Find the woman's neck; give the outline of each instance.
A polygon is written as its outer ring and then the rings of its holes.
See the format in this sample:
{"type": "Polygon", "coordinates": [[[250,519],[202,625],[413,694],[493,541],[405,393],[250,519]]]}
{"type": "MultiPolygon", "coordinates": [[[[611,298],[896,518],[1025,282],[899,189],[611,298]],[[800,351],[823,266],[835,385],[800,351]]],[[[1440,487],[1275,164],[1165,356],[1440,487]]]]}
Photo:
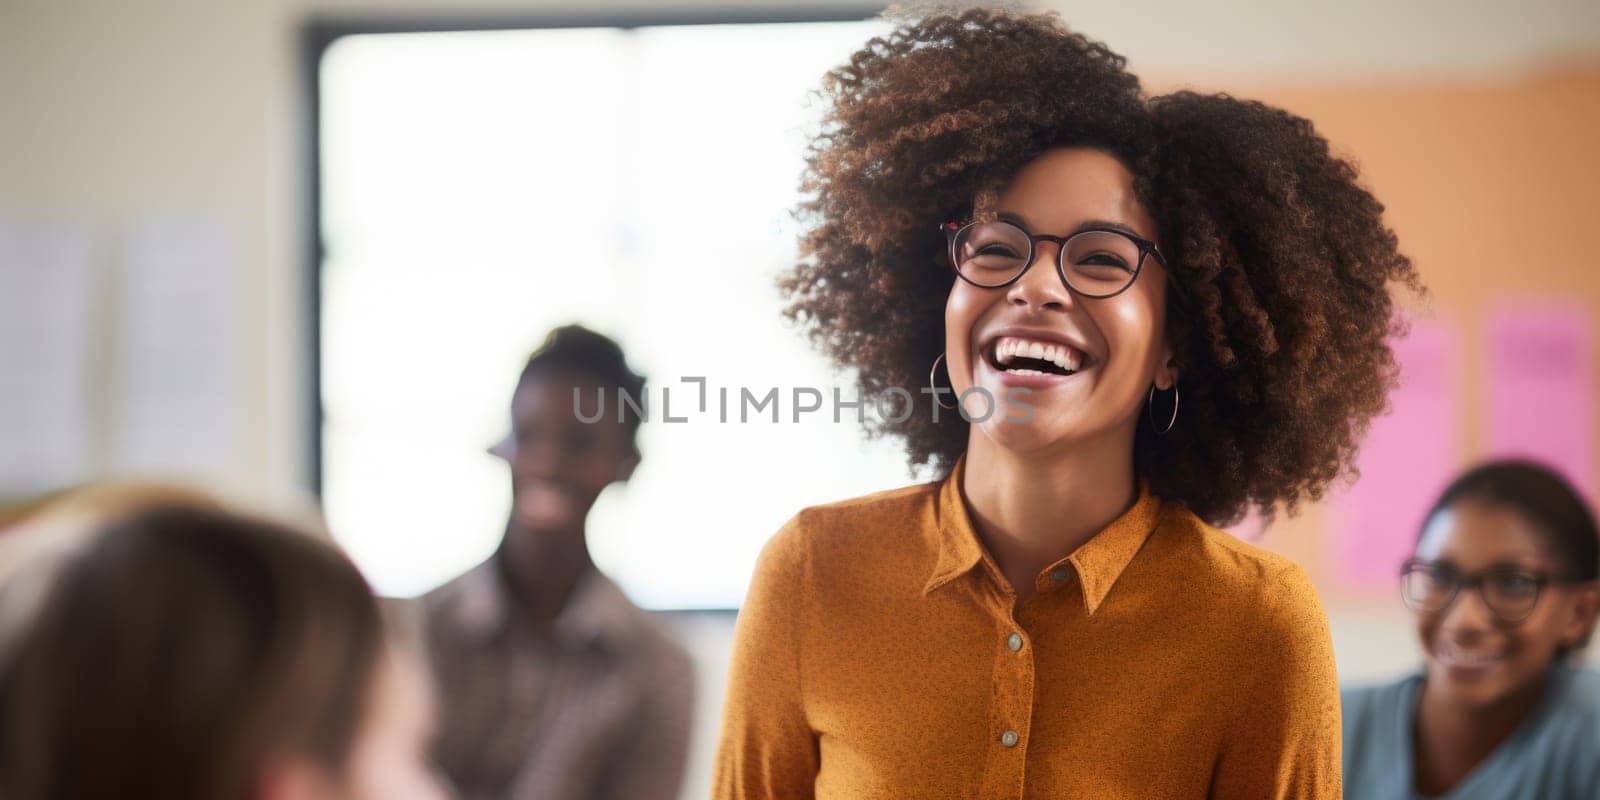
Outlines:
{"type": "Polygon", "coordinates": [[[550,622],[564,609],[576,585],[593,566],[583,530],[558,532],[522,530],[514,521],[508,525],[499,555],[508,586],[517,601],[517,606],[530,625],[541,626],[550,622]]]}
{"type": "Polygon", "coordinates": [[[1446,697],[1441,690],[1433,689],[1425,682],[1418,701],[1413,736],[1415,789],[1426,796],[1442,794],[1452,789],[1509,737],[1534,709],[1547,681],[1543,678],[1502,701],[1486,708],[1467,707],[1446,697]]]}
{"type": "Polygon", "coordinates": [[[1057,453],[1019,454],[1001,447],[975,429],[967,450],[961,489],[971,510],[977,531],[1020,600],[1032,594],[1034,579],[1040,571],[1076,550],[1127,510],[1138,499],[1130,443],[1109,440],[1081,444],[1057,453]]]}

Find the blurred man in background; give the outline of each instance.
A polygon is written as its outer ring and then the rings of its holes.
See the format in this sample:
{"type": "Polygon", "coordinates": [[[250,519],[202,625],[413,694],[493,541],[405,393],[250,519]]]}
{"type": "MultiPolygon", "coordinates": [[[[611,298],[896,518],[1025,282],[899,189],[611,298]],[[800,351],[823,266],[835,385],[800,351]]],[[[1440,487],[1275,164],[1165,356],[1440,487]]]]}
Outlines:
{"type": "Polygon", "coordinates": [[[644,379],[629,369],[619,346],[609,338],[575,325],[554,329],[525,365],[512,399],[512,433],[490,451],[509,463],[513,502],[503,541],[492,558],[423,598],[431,648],[441,692],[442,722],[437,759],[465,800],[586,800],[590,798],[667,799],[677,797],[684,767],[692,710],[693,672],[688,654],[595,567],[586,544],[585,518],[601,492],[613,482],[627,481],[640,460],[636,438],[641,416],[619,399],[622,392],[642,403],[644,379]]]}

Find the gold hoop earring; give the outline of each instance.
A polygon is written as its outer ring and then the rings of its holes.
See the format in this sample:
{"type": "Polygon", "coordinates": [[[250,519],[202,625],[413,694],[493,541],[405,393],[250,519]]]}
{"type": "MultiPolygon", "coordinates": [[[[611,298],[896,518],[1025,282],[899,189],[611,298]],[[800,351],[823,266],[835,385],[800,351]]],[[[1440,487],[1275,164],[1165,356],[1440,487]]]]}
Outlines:
{"type": "MultiPolygon", "coordinates": [[[[935,359],[929,373],[929,386],[933,396],[934,401],[942,408],[953,410],[957,408],[959,404],[954,402],[949,405],[944,404],[940,398],[942,391],[937,387],[935,379],[936,372],[940,361],[945,360],[945,353],[942,351],[935,359]]],[[[949,390],[944,390],[953,394],[953,387],[949,390]]]]}
{"type": "Polygon", "coordinates": [[[1180,395],[1176,383],[1172,389],[1174,397],[1172,411],[1168,422],[1164,428],[1157,429],[1153,409],[1154,394],[1156,387],[1152,383],[1147,401],[1147,417],[1150,422],[1152,430],[1159,435],[1164,435],[1171,431],[1175,424],[1178,411],[1180,395]]]}

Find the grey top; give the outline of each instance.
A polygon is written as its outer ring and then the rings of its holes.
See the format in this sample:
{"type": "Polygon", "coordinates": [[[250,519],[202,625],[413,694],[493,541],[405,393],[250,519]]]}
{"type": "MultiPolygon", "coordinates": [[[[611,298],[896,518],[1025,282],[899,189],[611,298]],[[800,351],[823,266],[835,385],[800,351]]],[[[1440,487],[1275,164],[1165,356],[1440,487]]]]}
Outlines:
{"type": "MultiPolygon", "coordinates": [[[[1541,700],[1523,723],[1451,791],[1439,797],[1445,800],[1597,800],[1600,796],[1600,673],[1567,666],[1554,667],[1541,700]]],[[[1344,796],[1353,800],[1417,800],[1423,796],[1415,793],[1413,729],[1422,676],[1416,673],[1394,684],[1342,691],[1344,796]]]]}

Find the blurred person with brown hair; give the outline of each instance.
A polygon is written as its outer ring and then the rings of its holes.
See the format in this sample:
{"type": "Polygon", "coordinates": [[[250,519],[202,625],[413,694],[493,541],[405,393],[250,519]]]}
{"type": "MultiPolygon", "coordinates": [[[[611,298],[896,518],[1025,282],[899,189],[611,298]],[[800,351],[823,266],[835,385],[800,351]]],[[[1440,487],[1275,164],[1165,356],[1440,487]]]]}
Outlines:
{"type": "Polygon", "coordinates": [[[1348,690],[1343,694],[1345,779],[1348,796],[1364,800],[1410,800],[1427,797],[1473,800],[1592,800],[1600,797],[1600,673],[1581,667],[1581,657],[1600,616],[1600,534],[1593,511],[1574,488],[1549,468],[1523,461],[1497,461],[1467,471],[1441,494],[1426,518],[1413,555],[1401,568],[1402,599],[1413,610],[1425,664],[1422,671],[1393,684],[1348,690]]]}
{"type": "Polygon", "coordinates": [[[48,508],[0,538],[0,797],[21,800],[105,800],[131,798],[171,800],[436,800],[444,796],[424,760],[432,714],[424,670],[387,629],[376,599],[355,566],[330,543],[283,524],[227,511],[201,496],[177,491],[119,493],[111,508],[81,493],[67,499],[70,510],[48,508]]]}
{"type": "Polygon", "coordinates": [[[489,560],[424,597],[432,658],[444,700],[437,759],[466,800],[600,800],[669,800],[678,796],[687,751],[693,700],[693,668],[686,651],[595,567],[586,542],[586,518],[603,489],[629,479],[641,458],[636,439],[641,417],[620,401],[621,393],[642,402],[645,380],[630,369],[619,346],[607,337],[573,324],[553,330],[523,368],[511,402],[511,433],[490,451],[509,464],[512,507],[500,547],[489,560]],[[596,408],[596,393],[604,394],[601,418],[585,420],[596,408]]]}

